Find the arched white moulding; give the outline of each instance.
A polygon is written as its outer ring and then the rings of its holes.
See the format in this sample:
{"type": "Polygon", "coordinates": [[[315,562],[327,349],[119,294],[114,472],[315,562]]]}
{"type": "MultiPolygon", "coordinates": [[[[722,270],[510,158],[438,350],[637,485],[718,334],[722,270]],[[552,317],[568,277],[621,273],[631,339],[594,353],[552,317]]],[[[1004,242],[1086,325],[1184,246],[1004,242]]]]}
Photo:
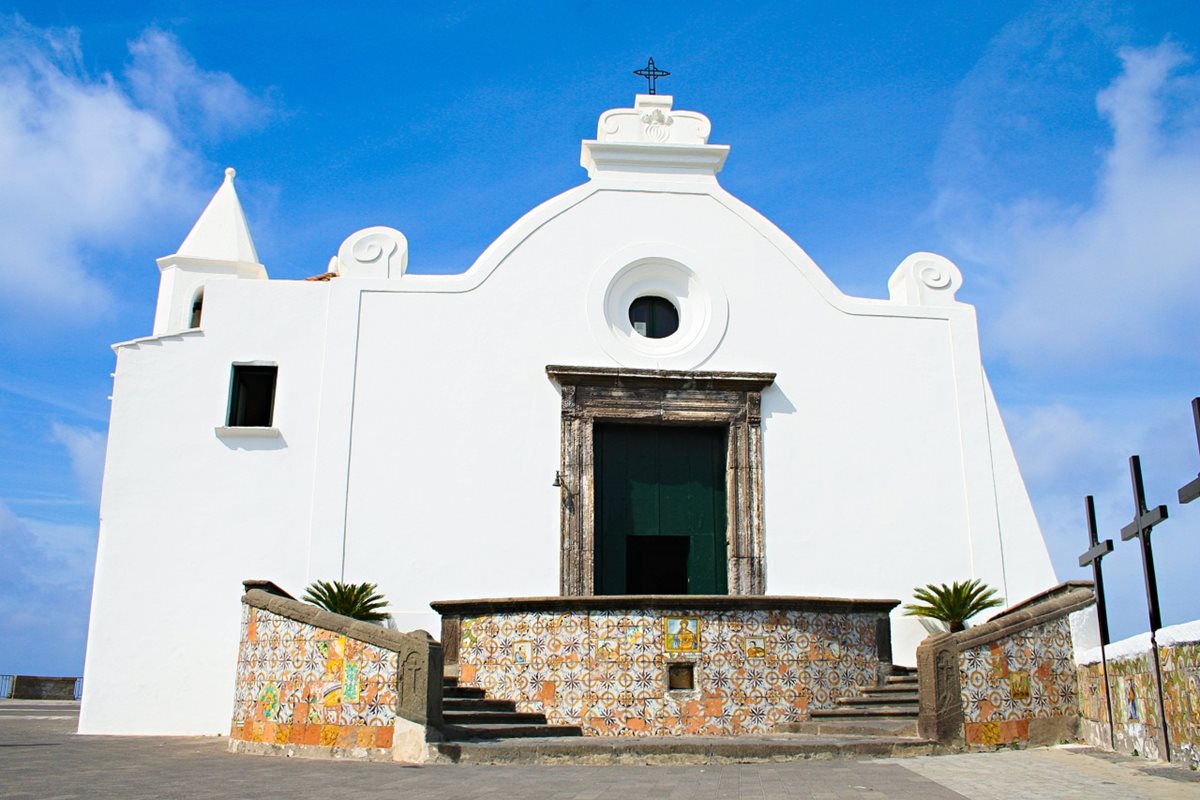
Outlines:
{"type": "Polygon", "coordinates": [[[728,300],[722,288],[713,277],[716,271],[703,257],[675,245],[646,243],[625,248],[605,260],[594,273],[587,296],[587,313],[590,328],[599,346],[622,366],[674,369],[693,369],[709,358],[723,339],[728,323],[728,300]],[[673,302],[679,313],[679,328],[671,335],[657,339],[645,337],[634,330],[629,318],[629,309],[634,300],[644,296],[658,296],[673,302]]]}
{"type": "Polygon", "coordinates": [[[336,258],[338,275],[344,278],[400,278],[406,270],[408,258],[408,243],[406,237],[399,231],[383,225],[360,230],[350,235],[340,246],[336,258]]]}
{"type": "Polygon", "coordinates": [[[954,263],[942,256],[926,252],[916,252],[905,258],[897,267],[888,281],[889,294],[891,301],[913,305],[951,305],[956,303],[955,295],[963,281],[961,273],[954,263]]]}

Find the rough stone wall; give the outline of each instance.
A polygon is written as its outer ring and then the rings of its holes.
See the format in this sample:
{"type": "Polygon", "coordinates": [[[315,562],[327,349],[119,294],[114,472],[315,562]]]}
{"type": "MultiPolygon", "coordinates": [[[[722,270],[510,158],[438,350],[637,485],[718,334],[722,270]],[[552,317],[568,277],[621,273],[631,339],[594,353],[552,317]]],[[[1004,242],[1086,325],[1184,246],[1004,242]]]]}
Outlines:
{"type": "Polygon", "coordinates": [[[768,734],[780,723],[807,720],[810,710],[834,707],[836,699],[877,683],[881,674],[876,637],[877,625],[883,614],[745,610],[682,610],[535,611],[463,617],[459,645],[460,684],[483,687],[491,697],[515,701],[519,710],[544,713],[551,724],[580,725],[587,736],[768,734]],[[692,664],[694,690],[668,689],[667,675],[671,663],[692,664]],[[695,634],[679,638],[679,620],[694,620],[695,634]]]}
{"type": "Polygon", "coordinates": [[[397,705],[398,653],[262,609],[244,604],[231,737],[235,741],[280,745],[312,745],[338,749],[348,755],[365,756],[374,751],[391,756],[397,705]]]}
{"type": "MultiPolygon", "coordinates": [[[[1163,759],[1158,732],[1161,717],[1155,684],[1153,658],[1149,651],[1111,658],[1108,662],[1109,682],[1113,712],[1113,742],[1117,751],[1154,759],[1163,759]]],[[[1200,767],[1200,643],[1193,642],[1160,647],[1166,725],[1172,760],[1200,767]]],[[[1105,699],[1102,663],[1080,664],[1078,671],[1081,732],[1084,739],[1095,746],[1110,748],[1109,721],[1105,699]]]]}
{"type": "Polygon", "coordinates": [[[1045,727],[1043,720],[1062,720],[1062,733],[1073,736],[1076,718],[1076,675],[1069,619],[1065,615],[983,644],[962,649],[959,656],[965,741],[971,745],[998,745],[1046,738],[1031,735],[1030,727],[1045,727]]]}

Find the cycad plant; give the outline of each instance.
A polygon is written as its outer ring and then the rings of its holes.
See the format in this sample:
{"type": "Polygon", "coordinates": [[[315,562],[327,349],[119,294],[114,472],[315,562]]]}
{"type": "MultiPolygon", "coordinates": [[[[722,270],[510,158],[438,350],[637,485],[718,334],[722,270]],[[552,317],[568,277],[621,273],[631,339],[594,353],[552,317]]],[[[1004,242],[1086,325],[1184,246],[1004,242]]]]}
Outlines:
{"type": "Polygon", "coordinates": [[[951,633],[964,630],[966,620],[987,609],[1003,605],[1003,599],[996,596],[996,591],[978,579],[937,585],[932,584],[914,589],[914,597],[919,603],[905,604],[904,615],[932,618],[947,622],[951,633]]]}
{"type": "Polygon", "coordinates": [[[382,595],[377,592],[377,586],[372,583],[345,583],[338,581],[329,582],[317,580],[310,584],[303,600],[331,612],[361,620],[376,622],[386,620],[389,616],[382,611],[389,605],[382,595]]]}

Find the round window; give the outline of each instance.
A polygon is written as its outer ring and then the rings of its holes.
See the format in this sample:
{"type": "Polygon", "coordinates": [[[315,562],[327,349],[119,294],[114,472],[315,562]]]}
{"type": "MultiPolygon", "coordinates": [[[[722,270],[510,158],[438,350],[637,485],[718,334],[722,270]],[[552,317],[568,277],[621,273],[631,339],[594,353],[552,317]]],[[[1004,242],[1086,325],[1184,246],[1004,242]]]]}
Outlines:
{"type": "Polygon", "coordinates": [[[634,300],[629,308],[629,320],[635,332],[648,338],[656,339],[665,338],[676,332],[679,327],[679,313],[674,304],[664,298],[657,296],[642,296],[634,300]]]}

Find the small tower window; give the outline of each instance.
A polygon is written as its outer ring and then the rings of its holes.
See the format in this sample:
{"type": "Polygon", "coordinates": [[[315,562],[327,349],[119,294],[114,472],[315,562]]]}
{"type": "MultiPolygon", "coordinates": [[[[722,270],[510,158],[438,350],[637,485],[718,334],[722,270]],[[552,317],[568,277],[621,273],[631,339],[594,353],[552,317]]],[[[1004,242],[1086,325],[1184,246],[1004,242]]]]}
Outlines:
{"type": "Polygon", "coordinates": [[[232,371],[232,382],[227,426],[232,427],[271,427],[273,420],[273,408],[278,366],[235,364],[232,371]]]}
{"type": "Polygon", "coordinates": [[[658,296],[647,295],[635,299],[630,306],[629,311],[630,323],[638,334],[652,339],[664,338],[676,332],[679,327],[679,315],[675,305],[668,300],[658,296]]]}
{"type": "Polygon", "coordinates": [[[196,293],[193,300],[191,308],[190,323],[189,327],[194,329],[200,327],[203,307],[204,289],[200,288],[196,293]]]}

